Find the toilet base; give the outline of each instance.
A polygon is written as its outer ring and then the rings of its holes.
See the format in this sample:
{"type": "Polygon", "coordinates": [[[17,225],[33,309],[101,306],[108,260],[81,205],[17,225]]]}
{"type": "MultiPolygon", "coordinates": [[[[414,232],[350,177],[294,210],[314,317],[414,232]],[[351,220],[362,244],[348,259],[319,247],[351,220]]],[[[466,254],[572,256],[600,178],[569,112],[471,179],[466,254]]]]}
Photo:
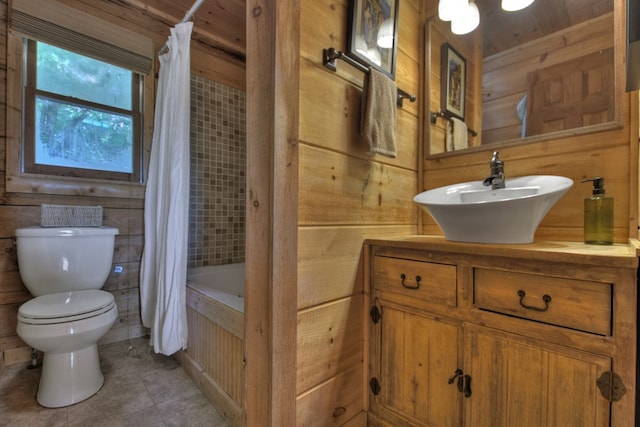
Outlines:
{"type": "Polygon", "coordinates": [[[100,390],[104,382],[104,378],[100,368],[97,345],[93,344],[83,349],[65,353],[58,353],[48,352],[44,353],[42,371],[37,396],[38,403],[44,407],[53,408],[68,406],[84,400],[90,397],[100,390]]]}

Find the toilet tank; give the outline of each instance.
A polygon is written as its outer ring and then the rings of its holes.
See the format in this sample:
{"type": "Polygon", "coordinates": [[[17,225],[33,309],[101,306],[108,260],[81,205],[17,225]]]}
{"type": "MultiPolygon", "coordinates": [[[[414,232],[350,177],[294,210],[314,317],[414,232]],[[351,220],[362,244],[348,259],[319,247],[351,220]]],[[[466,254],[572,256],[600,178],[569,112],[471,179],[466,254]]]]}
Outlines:
{"type": "Polygon", "coordinates": [[[116,235],[120,232],[115,227],[29,227],[17,229],[15,233],[16,237],[17,255],[20,274],[24,283],[32,295],[37,296],[60,292],[88,289],[100,289],[104,284],[111,269],[116,235]]]}

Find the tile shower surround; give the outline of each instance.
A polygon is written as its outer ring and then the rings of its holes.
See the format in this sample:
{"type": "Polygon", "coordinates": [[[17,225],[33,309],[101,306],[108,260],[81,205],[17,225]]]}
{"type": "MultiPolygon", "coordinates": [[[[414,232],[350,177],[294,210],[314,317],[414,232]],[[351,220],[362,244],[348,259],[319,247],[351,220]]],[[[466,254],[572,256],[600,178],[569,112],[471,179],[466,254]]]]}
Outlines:
{"type": "Polygon", "coordinates": [[[246,124],[245,92],[195,75],[191,75],[191,171],[189,225],[189,243],[188,266],[193,267],[244,262],[245,216],[245,192],[246,124]]]}

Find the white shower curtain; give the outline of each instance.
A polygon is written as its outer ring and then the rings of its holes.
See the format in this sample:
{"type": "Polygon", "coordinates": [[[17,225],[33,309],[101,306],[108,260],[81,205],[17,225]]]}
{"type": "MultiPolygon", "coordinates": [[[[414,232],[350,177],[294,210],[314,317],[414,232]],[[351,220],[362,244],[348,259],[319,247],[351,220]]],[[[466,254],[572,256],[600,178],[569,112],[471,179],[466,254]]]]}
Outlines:
{"type": "Polygon", "coordinates": [[[143,325],[151,329],[151,342],[156,352],[169,355],[187,347],[186,295],[189,189],[190,79],[190,41],[193,22],[184,22],[171,29],[171,34],[167,42],[168,52],[159,56],[160,66],[149,171],[146,186],[144,219],[145,223],[145,238],[140,278],[141,310],[143,325]]]}

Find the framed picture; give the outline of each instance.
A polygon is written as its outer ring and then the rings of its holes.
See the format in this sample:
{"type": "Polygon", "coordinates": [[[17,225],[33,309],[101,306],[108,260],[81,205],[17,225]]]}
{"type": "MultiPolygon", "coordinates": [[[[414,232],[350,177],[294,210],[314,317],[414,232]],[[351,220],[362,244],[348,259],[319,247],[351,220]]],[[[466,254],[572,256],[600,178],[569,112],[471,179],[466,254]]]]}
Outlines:
{"type": "Polygon", "coordinates": [[[349,17],[349,34],[346,54],[363,65],[376,68],[395,80],[395,72],[397,48],[397,41],[398,5],[400,0],[350,0],[349,17]]]}
{"type": "Polygon", "coordinates": [[[460,54],[447,43],[442,44],[441,59],[441,108],[444,113],[458,118],[464,121],[465,111],[466,72],[466,61],[460,54]]]}

